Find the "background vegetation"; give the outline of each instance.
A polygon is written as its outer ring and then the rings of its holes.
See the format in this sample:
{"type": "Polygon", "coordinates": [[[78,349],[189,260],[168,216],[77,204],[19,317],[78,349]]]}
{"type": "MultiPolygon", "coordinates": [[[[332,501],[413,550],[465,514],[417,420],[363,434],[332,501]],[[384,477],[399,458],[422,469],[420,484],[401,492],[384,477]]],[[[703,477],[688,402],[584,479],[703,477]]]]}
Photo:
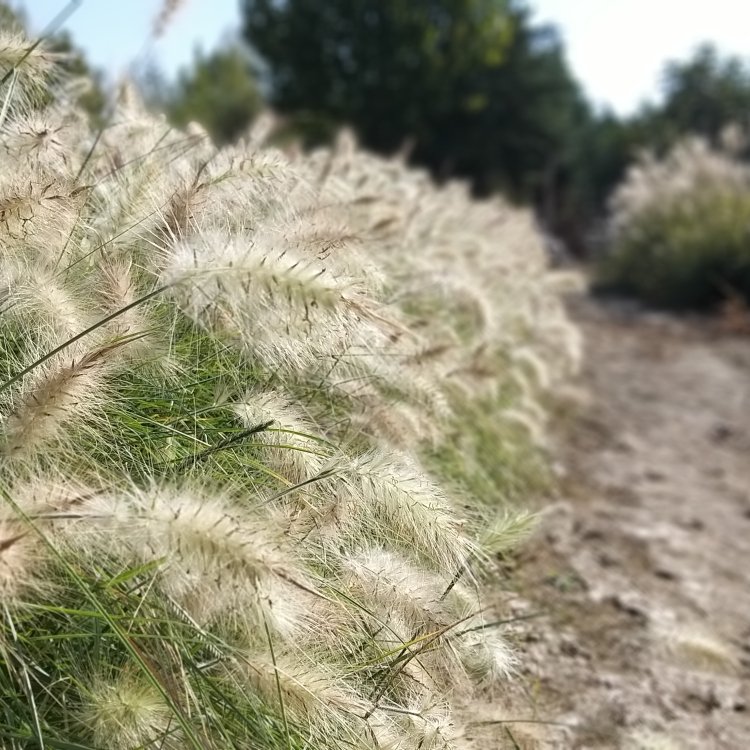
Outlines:
{"type": "MultiPolygon", "coordinates": [[[[500,190],[517,202],[532,205],[545,231],[563,242],[569,252],[585,258],[602,250],[611,195],[641,151],[648,150],[661,158],[685,136],[698,135],[715,147],[723,129],[732,124],[745,130],[750,102],[750,69],[744,60],[723,55],[707,44],[697,49],[690,59],[667,63],[661,80],[661,101],[625,118],[589,103],[567,66],[563,41],[555,28],[537,23],[524,0],[416,0],[407,4],[391,0],[332,0],[323,4],[310,0],[242,0],[244,24],[232,47],[209,53],[197,51],[193,64],[170,83],[153,70],[141,77],[146,98],[181,127],[191,120],[199,121],[219,144],[233,141],[269,105],[279,115],[274,137],[277,144],[298,141],[308,146],[330,143],[342,124],[353,127],[364,146],[382,154],[406,153],[411,163],[427,167],[437,179],[467,178],[478,195],[500,190]]],[[[101,112],[103,101],[100,88],[91,93],[90,110],[101,112]]],[[[79,72],[87,70],[80,52],[73,63],[79,72]]],[[[70,48],[70,41],[57,34],[53,43],[70,48]]],[[[733,154],[744,161],[747,149],[733,154]]]]}
{"type": "MultiPolygon", "coordinates": [[[[525,3],[519,0],[419,0],[406,4],[388,0],[335,0],[322,4],[309,0],[243,0],[243,38],[257,63],[246,62],[246,71],[284,121],[276,135],[281,141],[298,138],[307,146],[327,142],[342,124],[352,125],[365,146],[381,153],[405,152],[412,163],[426,166],[436,178],[466,177],[479,195],[500,189],[516,201],[532,205],[544,229],[575,255],[589,256],[609,250],[610,196],[643,150],[662,157],[687,135],[698,135],[715,147],[723,129],[732,124],[744,130],[750,103],[750,72],[744,60],[723,56],[711,46],[700,47],[689,60],[669,62],[663,73],[661,101],[625,118],[592,106],[586,99],[566,64],[564,45],[555,28],[537,24],[525,3]]],[[[212,93],[185,89],[185,76],[167,99],[180,122],[191,116],[203,121],[217,139],[227,137],[203,111],[212,93]]],[[[259,90],[235,74],[223,77],[228,91],[259,90]]],[[[197,59],[191,79],[198,81],[210,62],[197,59]]],[[[734,152],[733,158],[744,160],[749,154],[744,150],[734,152]]],[[[231,130],[239,129],[241,121],[233,116],[231,130]]],[[[692,264],[695,273],[703,273],[703,266],[692,264]]],[[[672,275],[666,274],[659,283],[667,284],[672,275]]],[[[615,278],[610,264],[607,279],[615,278]]],[[[246,101],[258,102],[254,92],[246,101]]]]}

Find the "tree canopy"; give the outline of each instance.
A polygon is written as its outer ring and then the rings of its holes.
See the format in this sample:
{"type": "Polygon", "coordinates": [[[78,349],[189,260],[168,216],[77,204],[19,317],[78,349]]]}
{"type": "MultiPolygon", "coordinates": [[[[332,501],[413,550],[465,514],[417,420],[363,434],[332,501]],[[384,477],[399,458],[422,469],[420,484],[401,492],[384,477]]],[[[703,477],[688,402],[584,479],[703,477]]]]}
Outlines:
{"type": "Polygon", "coordinates": [[[500,186],[526,198],[548,180],[550,171],[568,153],[570,129],[585,113],[585,103],[565,63],[562,45],[553,28],[533,24],[528,10],[512,0],[326,0],[243,0],[244,36],[267,63],[271,102],[282,112],[301,118],[324,118],[334,126],[344,122],[354,126],[367,147],[390,152],[409,143],[414,161],[427,165],[438,175],[462,175],[470,178],[481,192],[500,186]]]}
{"type": "Polygon", "coordinates": [[[663,79],[664,103],[659,116],[672,132],[682,133],[691,132],[715,139],[728,123],[747,125],[750,115],[750,69],[744,61],[735,56],[722,56],[714,46],[706,44],[698,48],[693,56],[686,61],[673,61],[666,66],[663,79]]]}

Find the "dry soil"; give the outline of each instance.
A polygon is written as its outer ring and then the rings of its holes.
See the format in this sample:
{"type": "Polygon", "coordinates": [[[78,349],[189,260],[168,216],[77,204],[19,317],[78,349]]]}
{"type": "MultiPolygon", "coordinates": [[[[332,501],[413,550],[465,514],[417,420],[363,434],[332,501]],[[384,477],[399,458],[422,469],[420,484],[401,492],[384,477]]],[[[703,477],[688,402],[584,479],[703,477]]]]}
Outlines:
{"type": "Polygon", "coordinates": [[[509,722],[500,726],[505,747],[652,750],[750,750],[750,336],[727,333],[718,321],[679,318],[645,312],[627,304],[572,300],[571,311],[584,330],[588,357],[579,385],[583,395],[573,415],[564,420],[554,451],[559,460],[560,496],[543,508],[540,530],[526,545],[510,577],[517,593],[506,604],[521,618],[516,633],[523,670],[505,715],[509,722]]]}

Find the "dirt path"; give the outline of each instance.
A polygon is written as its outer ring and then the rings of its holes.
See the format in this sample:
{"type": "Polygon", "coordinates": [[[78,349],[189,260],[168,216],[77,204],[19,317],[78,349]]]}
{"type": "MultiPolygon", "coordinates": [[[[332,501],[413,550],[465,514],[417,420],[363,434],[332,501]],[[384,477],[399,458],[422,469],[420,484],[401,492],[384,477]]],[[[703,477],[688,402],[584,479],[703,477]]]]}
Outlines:
{"type": "Polygon", "coordinates": [[[524,679],[527,713],[562,725],[512,724],[511,747],[620,748],[639,750],[750,750],[750,339],[721,335],[707,323],[692,323],[581,300],[572,306],[587,339],[587,366],[581,382],[590,398],[559,442],[564,474],[560,501],[548,508],[538,536],[527,546],[515,574],[520,580],[518,614],[541,612],[542,616],[527,623],[521,649],[528,668],[524,679]]]}

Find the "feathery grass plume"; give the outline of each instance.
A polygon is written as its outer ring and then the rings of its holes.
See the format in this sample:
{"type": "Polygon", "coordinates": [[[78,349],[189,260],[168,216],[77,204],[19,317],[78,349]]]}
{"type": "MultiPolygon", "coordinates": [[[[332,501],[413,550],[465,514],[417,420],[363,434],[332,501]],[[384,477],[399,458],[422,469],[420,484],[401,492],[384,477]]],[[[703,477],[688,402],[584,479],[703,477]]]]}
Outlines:
{"type": "Polygon", "coordinates": [[[365,728],[359,723],[370,707],[370,702],[360,696],[334,668],[320,661],[297,654],[285,654],[281,653],[272,658],[261,654],[238,658],[237,663],[239,680],[245,680],[249,687],[271,704],[280,707],[296,721],[309,722],[322,731],[324,738],[328,732],[331,739],[348,734],[354,735],[362,733],[365,728]]]}
{"type": "MultiPolygon", "coordinates": [[[[139,298],[134,289],[135,282],[132,272],[133,259],[122,259],[105,254],[99,267],[100,281],[98,288],[102,301],[102,306],[107,313],[128,308],[139,298]]],[[[147,329],[137,308],[132,308],[112,321],[113,329],[119,336],[140,331],[147,329]]]]}
{"type": "Polygon", "coordinates": [[[163,281],[173,285],[176,298],[187,314],[210,330],[224,331],[235,338],[265,366],[299,371],[311,365],[321,355],[344,350],[349,336],[376,318],[370,311],[370,303],[360,296],[356,280],[335,276],[321,261],[296,255],[284,248],[283,239],[257,233],[252,237],[226,237],[219,235],[205,235],[192,243],[180,243],[169,251],[163,281]]]}
{"type": "Polygon", "coordinates": [[[132,750],[137,747],[153,746],[171,750],[182,750],[186,745],[172,712],[156,689],[137,674],[124,672],[111,678],[97,677],[85,689],[77,719],[85,728],[95,746],[115,750],[132,750]]]}
{"type": "Polygon", "coordinates": [[[466,522],[456,512],[442,489],[419,468],[415,461],[405,455],[389,454],[374,450],[350,460],[341,473],[342,482],[339,491],[342,497],[348,495],[356,510],[358,526],[373,541],[378,541],[404,549],[452,575],[465,567],[477,552],[476,544],[465,531],[466,522]]]}
{"type": "Polygon", "coordinates": [[[416,634],[426,628],[439,628],[450,624],[461,617],[471,598],[461,585],[449,588],[450,581],[431,571],[421,569],[401,556],[380,548],[371,548],[344,559],[343,568],[347,590],[356,593],[358,600],[366,603],[378,613],[380,621],[388,622],[393,612],[412,631],[399,634],[405,642],[416,634]]]}
{"type": "Polygon", "coordinates": [[[437,420],[449,419],[452,413],[449,400],[436,373],[416,360],[413,348],[392,346],[385,350],[386,357],[371,356],[360,365],[365,371],[370,373],[379,384],[387,391],[395,390],[410,403],[420,407],[437,420]]]}
{"type": "Polygon", "coordinates": [[[24,336],[40,350],[49,351],[87,328],[90,321],[81,304],[76,285],[64,284],[58,275],[44,264],[19,258],[8,258],[0,267],[0,287],[6,290],[0,327],[5,328],[13,321],[23,332],[24,336]]]}
{"type": "Polygon", "coordinates": [[[120,341],[90,349],[72,345],[36,368],[22,380],[20,387],[14,392],[10,406],[3,418],[0,430],[3,440],[5,454],[12,457],[29,457],[60,437],[67,426],[74,421],[78,422],[94,416],[101,406],[114,352],[124,343],[120,341]]]}
{"type": "Polygon", "coordinates": [[[207,160],[202,171],[202,183],[212,196],[214,200],[203,202],[195,217],[197,226],[205,229],[212,227],[225,228],[229,233],[242,232],[247,228],[272,223],[278,227],[303,214],[309,215],[316,205],[316,196],[310,183],[304,179],[297,164],[291,165],[280,151],[272,149],[259,150],[254,145],[241,142],[234,146],[226,147],[207,160]]]}
{"type": "Polygon", "coordinates": [[[520,403],[517,408],[510,408],[502,410],[501,415],[501,419],[508,424],[521,429],[526,435],[533,445],[539,448],[544,448],[547,444],[547,437],[545,429],[546,420],[540,421],[538,411],[528,406],[536,406],[532,400],[524,404],[520,403]]]}
{"type": "Polygon", "coordinates": [[[583,359],[583,338],[581,332],[576,326],[566,319],[561,309],[550,314],[544,322],[538,326],[540,343],[548,350],[547,360],[555,365],[557,382],[564,381],[580,372],[583,359]]]}
{"type": "Polygon", "coordinates": [[[257,435],[257,439],[267,447],[262,453],[263,461],[280,473],[291,484],[298,484],[317,475],[331,459],[333,452],[331,446],[324,440],[314,435],[315,428],[308,416],[287,397],[278,392],[268,391],[245,394],[240,402],[233,405],[232,409],[246,428],[251,429],[263,425],[269,425],[257,435]]]}
{"type": "Polygon", "coordinates": [[[517,367],[519,372],[524,372],[529,374],[536,388],[542,391],[548,390],[551,385],[551,377],[547,364],[541,356],[529,346],[525,346],[514,349],[511,354],[512,360],[517,367]]]}
{"type": "Polygon", "coordinates": [[[71,121],[67,123],[55,112],[33,110],[27,113],[18,113],[12,118],[6,121],[0,131],[0,142],[8,155],[17,160],[28,160],[31,166],[47,171],[53,170],[61,172],[68,167],[69,159],[67,152],[69,145],[69,135],[64,131],[72,125],[71,121]]]}
{"type": "Polygon", "coordinates": [[[290,216],[285,219],[283,225],[284,239],[287,246],[296,252],[307,253],[335,269],[337,273],[358,280],[359,284],[371,294],[380,294],[383,290],[387,280],[382,268],[364,254],[362,240],[349,227],[346,216],[335,206],[330,206],[322,202],[309,208],[303,206],[290,216]]]}
{"type": "Polygon", "coordinates": [[[425,700],[412,704],[399,718],[398,723],[403,734],[409,738],[410,743],[407,747],[423,750],[460,750],[467,747],[463,740],[463,731],[447,702],[425,700]]]}
{"type": "Polygon", "coordinates": [[[439,423],[435,418],[416,407],[396,400],[385,400],[376,392],[371,392],[356,397],[354,409],[351,415],[351,426],[354,431],[365,435],[374,441],[387,445],[404,453],[408,453],[414,450],[415,446],[428,445],[436,446],[443,435],[439,423]]]}
{"type": "MultiPolygon", "coordinates": [[[[168,246],[186,238],[203,224],[200,217],[209,212],[208,194],[216,192],[208,172],[212,163],[219,158],[220,152],[212,151],[211,141],[209,133],[197,123],[190,123],[185,130],[186,137],[184,155],[188,157],[188,168],[183,169],[183,180],[177,184],[168,201],[160,210],[163,216],[161,224],[153,241],[158,247],[168,246]]],[[[219,196],[213,196],[217,201],[219,196]]]]}
{"type": "Polygon", "coordinates": [[[129,339],[128,344],[117,351],[118,356],[131,364],[143,366],[156,363],[160,369],[169,368],[167,341],[161,340],[157,330],[157,320],[151,315],[152,309],[149,303],[136,304],[144,296],[137,287],[138,273],[133,267],[133,259],[120,257],[116,254],[104,253],[96,270],[98,277],[96,291],[102,318],[117,313],[116,317],[103,329],[116,339],[125,338],[129,339]]]}
{"type": "Polygon", "coordinates": [[[405,673],[412,681],[412,693],[414,685],[434,687],[436,679],[452,683],[454,688],[461,684],[460,669],[461,665],[472,679],[492,684],[511,675],[517,662],[507,642],[491,629],[491,624],[482,612],[482,604],[478,594],[433,572],[418,568],[400,556],[380,549],[370,549],[347,558],[344,564],[346,589],[359,601],[365,602],[377,618],[371,627],[381,631],[380,638],[390,650],[398,648],[400,639],[405,652],[422,655],[405,673]]]}
{"type": "Polygon", "coordinates": [[[8,509],[4,507],[0,519],[0,600],[6,605],[12,606],[22,601],[25,597],[41,590],[44,582],[41,569],[43,556],[33,532],[21,521],[8,516],[8,509]]]}
{"type": "MultiPolygon", "coordinates": [[[[98,234],[97,247],[101,247],[130,256],[139,248],[143,251],[137,255],[144,264],[150,261],[152,269],[158,268],[159,253],[152,249],[147,254],[141,243],[160,238],[159,231],[164,221],[164,213],[174,193],[182,183],[169,167],[164,168],[158,156],[149,156],[147,151],[137,162],[117,163],[111,173],[100,180],[95,189],[93,200],[97,206],[96,216],[92,218],[93,227],[98,234]]],[[[163,125],[162,130],[166,131],[167,126],[163,125]]]]}
{"type": "Polygon", "coordinates": [[[52,531],[54,537],[54,525],[58,523],[58,517],[63,517],[78,506],[87,498],[97,493],[92,487],[73,480],[61,472],[51,471],[43,474],[35,473],[33,477],[19,476],[16,482],[9,486],[7,492],[21,512],[27,516],[36,524],[44,526],[44,531],[52,531]]]}
{"type": "Polygon", "coordinates": [[[411,750],[412,744],[409,738],[404,736],[395,720],[385,711],[377,709],[369,715],[363,737],[366,748],[372,745],[379,750],[411,750]]]}
{"type": "MultiPolygon", "coordinates": [[[[167,488],[154,486],[146,489],[132,488],[129,492],[120,494],[99,494],[85,501],[79,512],[81,520],[70,527],[66,535],[75,546],[82,549],[93,543],[103,551],[111,550],[129,564],[164,560],[156,582],[157,586],[198,620],[204,622],[229,611],[241,613],[243,607],[259,609],[269,616],[273,614],[273,596],[281,580],[302,586],[305,578],[283,546],[283,540],[268,528],[268,519],[253,516],[224,497],[193,488],[167,488]]],[[[279,630],[289,631],[293,599],[287,598],[280,608],[279,630]]]]}
{"type": "Polygon", "coordinates": [[[481,682],[493,686],[512,677],[516,672],[520,660],[507,641],[497,634],[487,631],[492,625],[485,616],[476,616],[463,622],[452,644],[457,651],[462,664],[471,679],[476,683],[481,682]]]}
{"type": "Polygon", "coordinates": [[[518,547],[536,528],[537,515],[527,510],[513,510],[507,509],[499,513],[496,513],[492,519],[486,519],[478,536],[479,544],[486,555],[494,555],[503,554],[518,547]]]}
{"type": "Polygon", "coordinates": [[[43,43],[34,45],[20,31],[1,29],[0,34],[0,78],[5,79],[0,87],[0,101],[5,99],[13,85],[12,93],[15,107],[22,107],[41,101],[46,95],[55,79],[59,77],[60,70],[59,63],[64,59],[63,55],[49,51],[43,43]]]}
{"type": "Polygon", "coordinates": [[[186,134],[175,130],[168,124],[164,115],[154,115],[147,112],[138,95],[129,83],[120,87],[112,124],[101,134],[101,145],[94,153],[89,166],[96,180],[93,196],[95,211],[91,218],[92,228],[98,233],[101,246],[128,254],[140,249],[139,257],[143,265],[157,271],[161,257],[154,244],[163,242],[172,201],[194,183],[199,166],[211,156],[203,134],[186,134]]]}
{"type": "Polygon", "coordinates": [[[3,170],[0,174],[0,239],[2,243],[2,254],[14,255],[26,258],[37,256],[46,261],[51,265],[59,260],[66,242],[71,235],[79,219],[79,210],[86,193],[53,175],[35,172],[23,177],[19,174],[3,170]]]}
{"type": "MultiPolygon", "coordinates": [[[[389,203],[388,242],[379,241],[377,251],[393,279],[409,290],[410,307],[415,299],[437,311],[432,316],[433,321],[448,322],[447,330],[459,323],[457,330],[464,338],[471,333],[473,350],[478,351],[487,343],[506,340],[511,347],[518,344],[519,307],[527,307],[525,297],[547,278],[544,250],[534,230],[531,216],[510,209],[497,200],[476,203],[462,186],[450,185],[436,191],[423,176],[411,172],[398,162],[382,162],[348,148],[344,160],[324,153],[317,155],[316,165],[324,174],[323,187],[336,185],[332,200],[344,200],[338,183],[348,181],[350,185],[348,216],[362,237],[373,236],[365,224],[373,211],[386,201],[383,196],[401,196],[401,202],[389,203]],[[456,295],[442,294],[443,304],[429,303],[430,298],[440,298],[445,279],[464,288],[481,312],[479,328],[466,327],[452,312],[452,301],[456,295]],[[502,233],[503,241],[502,252],[485,238],[502,233]],[[419,252],[404,251],[419,246],[419,252]],[[509,294],[517,286],[518,292],[509,294]]],[[[527,331],[536,334],[537,320],[527,326],[527,331]]],[[[436,327],[432,321],[426,329],[434,337],[436,327]]],[[[461,352],[457,352],[456,361],[461,361],[461,352]]],[[[565,315],[560,309],[555,315],[565,315]]]]}

